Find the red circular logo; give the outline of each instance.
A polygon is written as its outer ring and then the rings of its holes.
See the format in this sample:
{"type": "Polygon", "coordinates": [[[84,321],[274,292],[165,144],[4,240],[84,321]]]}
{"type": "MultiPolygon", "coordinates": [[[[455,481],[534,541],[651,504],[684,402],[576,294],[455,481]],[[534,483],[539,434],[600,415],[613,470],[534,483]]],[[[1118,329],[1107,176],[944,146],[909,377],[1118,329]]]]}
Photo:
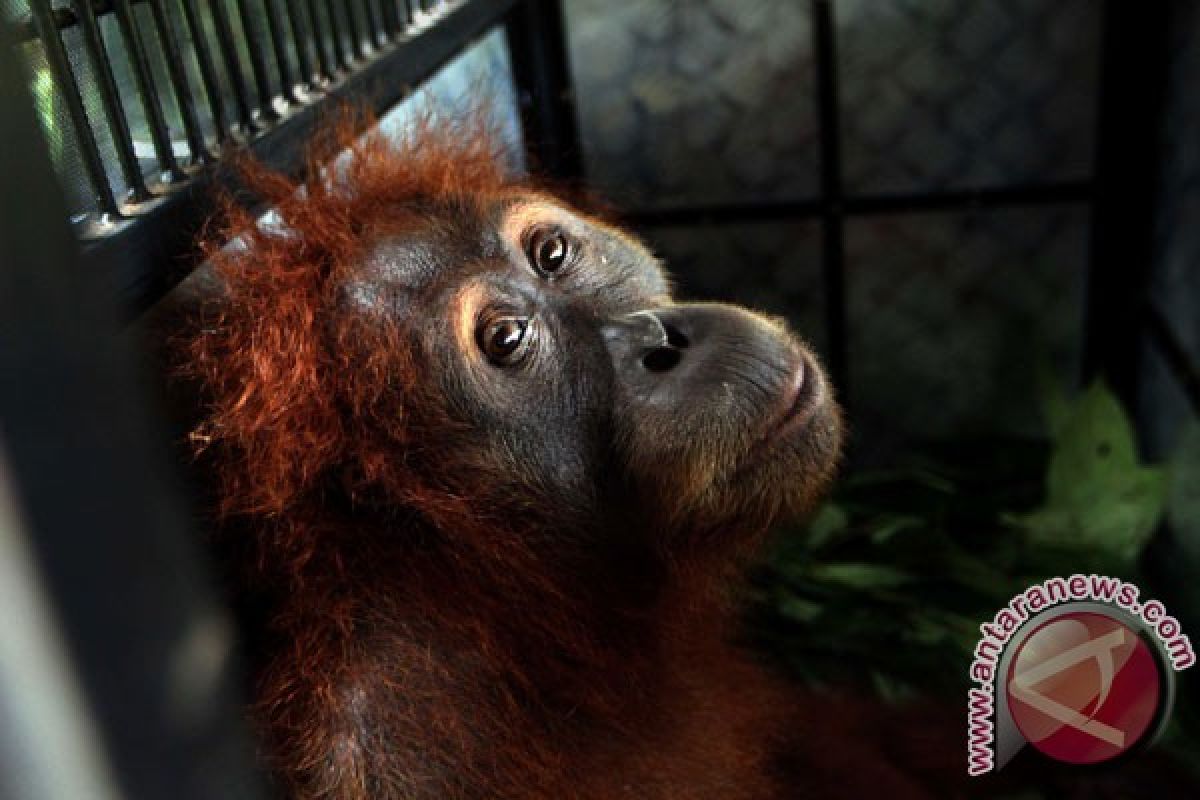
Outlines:
{"type": "Polygon", "coordinates": [[[1109,760],[1131,749],[1142,740],[1156,718],[1162,698],[1161,678],[1154,653],[1138,634],[1118,620],[1101,613],[1071,611],[1040,625],[1022,642],[1009,667],[1006,688],[1011,717],[1025,739],[1048,756],[1068,763],[1089,764],[1109,760]]]}

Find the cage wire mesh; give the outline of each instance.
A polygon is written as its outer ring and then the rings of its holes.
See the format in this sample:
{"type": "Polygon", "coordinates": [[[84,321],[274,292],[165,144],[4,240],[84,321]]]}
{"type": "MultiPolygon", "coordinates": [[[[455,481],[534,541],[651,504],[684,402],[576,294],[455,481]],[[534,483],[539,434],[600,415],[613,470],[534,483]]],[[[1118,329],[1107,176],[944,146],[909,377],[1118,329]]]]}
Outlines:
{"type": "Polygon", "coordinates": [[[861,458],[884,461],[898,447],[913,440],[966,435],[1038,435],[1044,431],[1039,400],[1039,370],[1049,368],[1063,378],[1074,378],[1082,355],[1083,293],[1087,246],[1087,209],[1068,205],[1060,208],[1018,208],[978,212],[895,215],[852,219],[846,228],[850,380],[855,392],[854,427],[861,458]]]}
{"type": "MultiPolygon", "coordinates": [[[[1160,173],[1160,203],[1155,235],[1155,259],[1157,266],[1151,287],[1152,300],[1193,365],[1200,365],[1200,314],[1196,313],[1200,298],[1200,236],[1193,221],[1200,218],[1200,99],[1195,90],[1195,76],[1200,73],[1200,5],[1183,3],[1173,6],[1174,17],[1170,35],[1171,69],[1167,80],[1163,151],[1160,173]]],[[[1147,438],[1147,448],[1153,456],[1164,457],[1172,453],[1190,423],[1194,430],[1198,424],[1196,413],[1181,384],[1157,348],[1145,348],[1147,372],[1142,388],[1142,406],[1153,411],[1141,419],[1147,438]]]]}
{"type": "Polygon", "coordinates": [[[966,3],[949,0],[839,0],[834,4],[839,64],[844,183],[850,192],[920,191],[1088,178],[1092,170],[1096,113],[1100,13],[1091,0],[988,0],[966,3]]]}
{"type": "Polygon", "coordinates": [[[249,139],[268,127],[289,104],[308,101],[439,8],[447,5],[443,1],[423,3],[376,0],[282,2],[265,0],[0,0],[0,14],[17,29],[38,112],[73,216],[80,218],[105,210],[103,196],[110,192],[117,203],[148,199],[128,195],[142,183],[155,190],[161,183],[182,180],[188,167],[202,163],[228,138],[249,139]],[[103,180],[94,181],[87,169],[87,140],[94,140],[103,180]],[[86,126],[78,126],[70,112],[72,86],[78,91],[86,126]],[[89,50],[85,16],[94,15],[99,59],[89,50]],[[66,60],[65,74],[56,75],[50,48],[61,44],[66,60]],[[32,19],[39,10],[49,13],[49,40],[32,19]],[[105,106],[104,82],[112,77],[115,108],[105,106]],[[123,168],[121,156],[128,151],[136,165],[123,168]]]}
{"type": "MultiPolygon", "coordinates": [[[[993,430],[1027,433],[1038,421],[1037,397],[1025,381],[1038,358],[1048,361],[1068,385],[1077,379],[1089,215],[1083,205],[851,216],[845,223],[849,382],[860,454],[884,458],[915,436],[993,430]]],[[[790,0],[631,1],[616,8],[602,0],[565,0],[588,179],[632,211],[742,205],[747,220],[762,203],[820,199],[820,158],[812,4],[790,0]]],[[[849,197],[1087,180],[1093,162],[1099,50],[1098,14],[1087,0],[1025,0],[960,3],[947,0],[838,0],[832,4],[844,190],[849,197]]],[[[815,223],[715,223],[699,214],[692,225],[647,226],[645,235],[674,268],[684,293],[758,302],[789,317],[801,332],[824,349],[822,243],[815,223]]]]}
{"type": "Polygon", "coordinates": [[[811,24],[808,3],[717,0],[677,3],[666,0],[635,0],[617,5],[603,0],[568,0],[565,4],[569,49],[575,77],[587,175],[596,187],[626,207],[653,208],[698,202],[739,202],[805,198],[816,194],[818,171],[811,24]]]}

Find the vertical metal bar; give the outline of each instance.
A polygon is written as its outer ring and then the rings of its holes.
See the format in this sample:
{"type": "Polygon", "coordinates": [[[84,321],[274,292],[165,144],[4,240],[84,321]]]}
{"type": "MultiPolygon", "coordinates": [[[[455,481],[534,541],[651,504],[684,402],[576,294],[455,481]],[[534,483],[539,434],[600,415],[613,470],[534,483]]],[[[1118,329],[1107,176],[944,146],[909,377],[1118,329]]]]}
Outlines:
{"type": "Polygon", "coordinates": [[[261,115],[268,120],[277,119],[279,115],[274,108],[272,100],[274,95],[269,82],[265,58],[259,44],[263,40],[256,28],[256,21],[249,5],[249,0],[237,0],[236,4],[246,41],[248,54],[259,102],[258,107],[261,115]]]}
{"type": "Polygon", "coordinates": [[[329,19],[335,57],[340,68],[348,70],[351,65],[351,58],[347,50],[340,22],[337,15],[336,3],[332,0],[325,0],[325,9],[329,19]]]}
{"type": "MultiPolygon", "coordinates": [[[[203,132],[196,114],[194,102],[184,69],[181,52],[163,6],[163,0],[149,0],[154,24],[164,53],[168,74],[180,112],[188,143],[193,159],[203,162],[209,162],[212,158],[203,140],[203,132]]],[[[77,1],[77,6],[90,4],[77,1]]]]}
{"type": "Polygon", "coordinates": [[[30,7],[33,22],[44,47],[47,63],[56,84],[62,91],[80,149],[80,155],[101,212],[118,217],[120,213],[105,171],[102,157],[65,51],[48,0],[31,0],[30,7]]]}
{"type": "Polygon", "coordinates": [[[193,4],[194,0],[180,0],[188,30],[191,38],[202,82],[216,131],[218,144],[222,145],[228,140],[229,127],[225,112],[215,68],[202,24],[193,4]]]}
{"type": "Polygon", "coordinates": [[[285,23],[279,10],[278,5],[279,0],[264,0],[267,24],[279,76],[282,95],[290,104],[296,104],[300,102],[295,93],[297,81],[293,74],[286,44],[285,23]]]}
{"type": "Polygon", "coordinates": [[[1085,376],[1103,375],[1131,414],[1137,415],[1137,392],[1150,272],[1154,253],[1154,222],[1160,172],[1162,122],[1168,71],[1168,5],[1159,3],[1135,7],[1117,0],[1107,0],[1104,5],[1100,90],[1095,171],[1096,196],[1091,221],[1091,262],[1087,290],[1085,376]]]}
{"type": "Polygon", "coordinates": [[[352,52],[353,56],[356,61],[360,61],[364,58],[363,37],[357,22],[354,10],[355,3],[351,2],[345,2],[341,5],[345,11],[352,52]]]}
{"type": "Polygon", "coordinates": [[[379,23],[372,5],[371,0],[361,0],[361,4],[364,14],[364,23],[372,49],[378,49],[381,44],[381,32],[379,23]]]}
{"type": "Polygon", "coordinates": [[[307,0],[307,9],[311,27],[313,45],[322,74],[326,78],[331,80],[336,77],[336,55],[330,55],[327,50],[324,33],[322,29],[320,15],[316,0],[307,0]]]}
{"type": "Polygon", "coordinates": [[[401,33],[402,29],[396,7],[395,0],[380,0],[382,8],[383,21],[386,38],[389,40],[393,39],[401,33]]]}
{"type": "Polygon", "coordinates": [[[505,28],[519,103],[526,147],[541,170],[559,179],[579,180],[584,172],[572,81],[566,49],[561,0],[520,0],[507,15],[505,28]]]}
{"type": "Polygon", "coordinates": [[[91,64],[123,177],[135,202],[143,202],[151,198],[132,146],[132,135],[120,100],[116,83],[90,0],[72,0],[79,22],[82,39],[91,64]]]}
{"type": "Polygon", "coordinates": [[[313,64],[308,52],[308,43],[307,30],[304,19],[304,12],[300,4],[300,0],[285,0],[293,35],[293,39],[303,82],[312,83],[319,83],[318,77],[314,70],[313,64]]]}
{"type": "MultiPolygon", "coordinates": [[[[167,429],[142,387],[130,336],[118,336],[110,286],[96,263],[81,259],[29,98],[26,79],[5,18],[0,19],[0,171],[9,190],[0,202],[0,320],[0,419],[5,424],[0,449],[0,536],[4,563],[5,615],[3,635],[4,746],[0,749],[0,795],[28,800],[143,798],[252,800],[266,796],[254,766],[253,747],[243,719],[231,618],[222,608],[166,455],[167,429]],[[51,669],[45,686],[13,682],[31,676],[31,668],[51,669]],[[63,692],[59,706],[47,705],[43,692],[63,692]],[[11,658],[13,644],[38,647],[11,658]],[[21,627],[33,628],[43,637],[20,636],[21,627]],[[39,596],[19,596],[35,582],[39,596]]],[[[33,12],[49,11],[49,4],[36,1],[33,12]]]]}
{"type": "Polygon", "coordinates": [[[833,0],[812,0],[814,47],[816,58],[817,108],[819,139],[823,244],[822,256],[829,369],[843,405],[849,406],[849,390],[846,295],[844,261],[844,211],[840,143],[840,119],[833,0]]]}
{"type": "Polygon", "coordinates": [[[186,179],[186,175],[180,167],[175,157],[167,125],[154,82],[151,68],[145,47],[131,7],[130,0],[114,0],[114,10],[122,36],[128,50],[139,97],[146,119],[151,139],[160,167],[172,181],[186,179]]]}
{"type": "Polygon", "coordinates": [[[224,0],[210,0],[210,7],[213,13],[213,22],[224,63],[234,95],[240,121],[243,127],[248,131],[254,131],[256,127],[249,103],[240,60],[232,32],[224,0]]]}

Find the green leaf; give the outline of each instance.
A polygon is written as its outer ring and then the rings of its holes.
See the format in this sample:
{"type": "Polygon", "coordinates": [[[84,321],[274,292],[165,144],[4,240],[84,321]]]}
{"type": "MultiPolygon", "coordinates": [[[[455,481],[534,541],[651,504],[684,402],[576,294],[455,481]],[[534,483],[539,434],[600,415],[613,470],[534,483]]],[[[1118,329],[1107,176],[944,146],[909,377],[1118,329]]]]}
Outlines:
{"type": "Polygon", "coordinates": [[[849,520],[846,511],[838,505],[832,502],[827,502],[821,507],[808,526],[808,535],[805,541],[808,549],[813,550],[819,549],[848,528],[849,520]]]}
{"type": "Polygon", "coordinates": [[[909,514],[883,515],[872,526],[870,537],[873,544],[884,544],[896,534],[902,531],[922,528],[927,525],[927,521],[921,517],[909,514]]]}
{"type": "Polygon", "coordinates": [[[1114,395],[1098,381],[1071,404],[1061,425],[1047,471],[1045,507],[1034,512],[1011,518],[1025,529],[1031,543],[1074,548],[1125,561],[1135,559],[1148,540],[1163,512],[1166,486],[1163,469],[1139,465],[1131,424],[1114,395]]]}
{"type": "Polygon", "coordinates": [[[776,607],[781,615],[791,620],[799,622],[811,622],[821,615],[823,608],[820,604],[789,594],[778,601],[776,607]]]}
{"type": "Polygon", "coordinates": [[[913,580],[913,576],[903,571],[886,565],[867,563],[846,562],[838,563],[812,564],[808,570],[811,577],[815,580],[833,584],[838,584],[858,589],[872,589],[891,588],[906,584],[913,580]]]}

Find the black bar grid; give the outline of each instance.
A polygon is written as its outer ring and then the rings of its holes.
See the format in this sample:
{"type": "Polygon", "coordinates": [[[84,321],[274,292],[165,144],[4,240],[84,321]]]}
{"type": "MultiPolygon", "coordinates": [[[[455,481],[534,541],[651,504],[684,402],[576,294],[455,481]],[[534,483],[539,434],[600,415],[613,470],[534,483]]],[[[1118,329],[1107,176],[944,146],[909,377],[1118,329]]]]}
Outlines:
{"type": "Polygon", "coordinates": [[[139,97],[157,159],[165,179],[169,182],[184,180],[186,176],[175,157],[168,127],[163,111],[144,42],[129,0],[115,0],[114,10],[122,36],[128,52],[139,97]]]}
{"type": "Polygon", "coordinates": [[[329,20],[330,30],[333,44],[334,58],[340,70],[349,70],[353,64],[351,54],[347,52],[345,40],[338,14],[337,4],[332,0],[325,0],[325,12],[329,20]]]}
{"type": "Polygon", "coordinates": [[[402,26],[394,0],[381,0],[384,27],[385,33],[388,39],[396,38],[402,31],[402,26]]]}
{"type": "Polygon", "coordinates": [[[291,105],[300,102],[295,93],[297,80],[292,70],[290,55],[288,51],[286,40],[285,22],[278,6],[279,0],[264,0],[265,16],[271,45],[274,55],[283,98],[291,105]]]}
{"type": "Polygon", "coordinates": [[[820,181],[823,202],[821,215],[823,236],[822,259],[827,335],[827,356],[830,373],[843,406],[850,407],[849,397],[844,256],[844,215],[840,144],[840,118],[833,8],[831,0],[813,0],[812,8],[818,108],[820,181]]]}
{"type": "Polygon", "coordinates": [[[278,117],[273,105],[274,94],[268,77],[266,61],[263,51],[258,44],[265,40],[258,27],[254,12],[249,0],[236,0],[236,6],[245,39],[249,45],[246,49],[258,99],[257,109],[264,120],[271,121],[278,117]]]}
{"type": "Polygon", "coordinates": [[[200,163],[206,163],[212,160],[203,139],[203,133],[196,113],[195,104],[183,65],[182,55],[175,34],[163,5],[164,0],[149,0],[153,22],[164,56],[169,79],[179,110],[185,133],[193,160],[200,163]]]}
{"type": "Polygon", "coordinates": [[[378,49],[381,44],[381,29],[375,9],[371,0],[361,0],[360,4],[364,17],[364,26],[367,32],[369,41],[372,49],[378,49]]]}
{"type": "Polygon", "coordinates": [[[179,0],[184,13],[185,22],[191,39],[193,52],[195,56],[209,110],[215,127],[218,145],[223,145],[228,139],[229,127],[220,90],[220,85],[204,29],[194,4],[195,0],[179,0]]]}
{"type": "Polygon", "coordinates": [[[248,131],[256,130],[242,70],[241,60],[237,50],[224,0],[211,0],[212,18],[227,77],[234,96],[240,124],[248,131]]]}
{"type": "MultiPolygon", "coordinates": [[[[303,170],[307,143],[317,128],[329,98],[380,111],[391,107],[484,32],[504,21],[516,0],[474,1],[449,5],[438,21],[398,46],[373,50],[371,59],[360,62],[334,82],[322,84],[322,102],[299,102],[275,124],[247,128],[245,137],[253,153],[269,167],[294,175],[303,170]]],[[[179,190],[163,196],[156,207],[115,231],[85,239],[85,256],[94,268],[108,276],[119,299],[132,314],[140,312],[182,278],[196,259],[195,237],[213,210],[214,184],[233,180],[221,170],[200,170],[179,190]]],[[[263,111],[251,103],[224,0],[195,6],[188,0],[182,0],[204,87],[216,120],[224,103],[232,102],[237,123],[256,122],[255,116],[263,111]],[[224,94],[215,64],[205,65],[200,49],[206,35],[215,35],[220,47],[223,71],[230,77],[224,94]],[[206,20],[214,27],[206,31],[206,20]]],[[[267,35],[261,44],[282,51],[285,57],[277,59],[281,76],[289,76],[296,57],[288,48],[282,25],[271,26],[271,10],[279,10],[275,0],[267,2],[267,35]]],[[[312,43],[301,16],[297,46],[312,43]]],[[[288,0],[287,9],[304,15],[304,1],[288,0]]],[[[365,10],[354,0],[343,7],[348,11],[355,6],[365,10]]],[[[81,130],[91,133],[84,115],[81,130]]],[[[95,165],[104,170],[98,150],[95,165]]],[[[225,127],[223,118],[218,123],[218,136],[225,127]]],[[[49,24],[57,39],[57,27],[49,24]]]]}
{"type": "MultiPolygon", "coordinates": [[[[173,152],[161,100],[168,90],[176,102],[189,147],[197,161],[207,159],[197,94],[202,90],[219,144],[228,142],[231,112],[250,138],[272,130],[273,100],[281,97],[299,111],[311,104],[297,96],[295,88],[339,86],[364,70],[374,73],[380,46],[408,33],[417,15],[504,21],[528,149],[539,169],[570,183],[584,174],[560,0],[509,0],[490,5],[481,1],[451,4],[390,0],[263,0],[263,20],[251,0],[232,0],[241,30],[232,28],[227,0],[74,0],[72,8],[54,8],[45,0],[32,0],[30,28],[36,32],[78,138],[79,154],[102,213],[120,215],[95,135],[58,31],[79,24],[120,169],[134,201],[152,198],[144,183],[103,40],[98,36],[97,13],[116,13],[157,157],[164,170],[177,179],[184,177],[173,152]],[[167,68],[166,81],[151,71],[146,47],[160,46],[167,68]],[[153,28],[140,29],[132,10],[135,3],[149,3],[153,28]],[[253,46],[241,54],[238,32],[271,47],[271,60],[253,46]],[[187,57],[194,57],[201,86],[181,66],[187,57]],[[185,20],[172,20],[163,3],[180,4],[185,20]],[[242,67],[247,57],[253,84],[255,104],[242,67]],[[186,24],[187,37],[180,39],[171,24],[186,24]],[[219,58],[215,62],[209,37],[215,35],[219,58]]],[[[846,218],[865,215],[1080,203],[1094,208],[1087,338],[1087,370],[1107,374],[1127,400],[1136,371],[1136,355],[1116,341],[1110,321],[1123,297],[1144,295],[1145,275],[1127,265],[1148,263],[1146,225],[1152,198],[1145,176],[1154,174],[1112,154],[1154,151],[1149,134],[1130,121],[1157,118],[1161,111],[1159,92],[1147,91],[1163,59],[1147,57],[1159,18],[1121,21],[1132,13],[1113,0],[1106,5],[1100,134],[1096,179],[927,192],[847,195],[842,184],[835,12],[834,0],[810,0],[813,24],[820,179],[817,198],[761,204],[722,204],[634,211],[625,218],[638,227],[812,219],[820,222],[824,244],[822,261],[830,371],[845,400],[848,368],[844,238],[846,218]],[[1143,211],[1138,225],[1112,223],[1130,208],[1135,194],[1143,211]],[[1146,80],[1119,77],[1132,61],[1141,63],[1146,80]],[[1137,37],[1117,35],[1128,23],[1137,37]]],[[[1136,327],[1144,325],[1139,303],[1128,303],[1120,315],[1136,327]]],[[[377,94],[399,97],[411,80],[377,94]]],[[[415,49],[400,61],[426,63],[415,49]]],[[[154,221],[141,214],[138,228],[154,228],[154,221]]],[[[468,39],[438,45],[461,49],[468,39]]],[[[286,151],[294,152],[295,140],[288,134],[286,151]]],[[[354,89],[336,93],[355,98],[354,89]]]]}
{"type": "Polygon", "coordinates": [[[79,21],[81,37],[97,82],[99,98],[102,104],[116,152],[119,167],[129,192],[129,197],[135,202],[144,202],[152,197],[145,184],[141,169],[132,146],[132,136],[118,92],[116,81],[105,48],[94,11],[89,0],[73,0],[79,21]]]}
{"type": "Polygon", "coordinates": [[[333,80],[336,76],[337,69],[336,60],[336,53],[331,54],[328,50],[329,38],[323,30],[322,25],[321,13],[318,7],[317,0],[307,0],[307,8],[311,37],[322,76],[328,80],[333,80]]]}
{"type": "Polygon", "coordinates": [[[293,42],[303,82],[318,85],[320,81],[309,53],[308,46],[311,39],[300,0],[284,0],[291,26],[293,42]]]}

